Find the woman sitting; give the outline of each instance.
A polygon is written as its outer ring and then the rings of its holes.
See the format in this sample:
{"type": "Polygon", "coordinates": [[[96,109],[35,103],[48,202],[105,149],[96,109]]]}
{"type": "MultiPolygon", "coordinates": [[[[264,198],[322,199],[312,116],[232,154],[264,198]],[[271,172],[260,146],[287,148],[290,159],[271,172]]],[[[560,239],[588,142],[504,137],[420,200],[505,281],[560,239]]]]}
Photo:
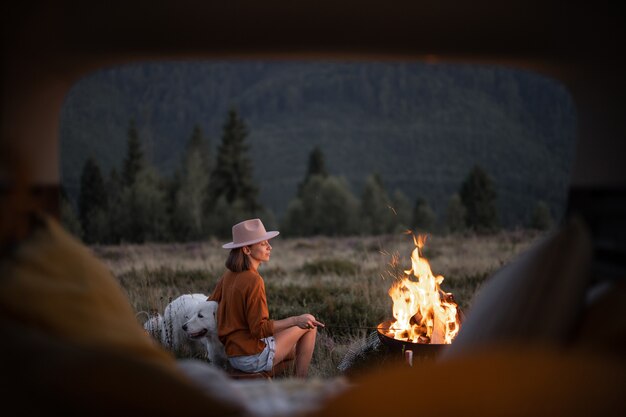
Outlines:
{"type": "Polygon", "coordinates": [[[267,304],[264,281],[258,271],[260,264],[269,261],[272,248],[268,240],[279,235],[278,231],[267,232],[260,219],[250,219],[232,226],[233,241],[222,246],[231,250],[225,263],[227,270],[220,279],[209,299],[219,303],[217,316],[218,322],[218,335],[225,348],[230,365],[234,368],[247,373],[267,372],[276,370],[289,361],[295,361],[295,374],[299,377],[306,377],[314,349],[317,326],[325,326],[309,313],[278,320],[270,320],[267,304]]]}

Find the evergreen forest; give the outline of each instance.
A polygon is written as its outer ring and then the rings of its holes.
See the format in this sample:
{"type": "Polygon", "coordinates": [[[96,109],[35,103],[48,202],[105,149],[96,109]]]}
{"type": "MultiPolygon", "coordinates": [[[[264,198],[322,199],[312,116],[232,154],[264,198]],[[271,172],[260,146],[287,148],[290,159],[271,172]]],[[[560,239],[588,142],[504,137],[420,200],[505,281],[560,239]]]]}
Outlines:
{"type": "Polygon", "coordinates": [[[525,227],[546,230],[562,217],[575,143],[575,113],[565,88],[538,74],[504,68],[411,63],[208,62],[144,63],[100,71],[80,80],[68,94],[62,111],[60,133],[65,222],[87,242],[98,243],[199,240],[211,236],[228,236],[233,222],[252,216],[262,217],[265,225],[294,236],[396,233],[408,229],[442,233],[471,230],[485,234],[503,228],[525,227]]]}

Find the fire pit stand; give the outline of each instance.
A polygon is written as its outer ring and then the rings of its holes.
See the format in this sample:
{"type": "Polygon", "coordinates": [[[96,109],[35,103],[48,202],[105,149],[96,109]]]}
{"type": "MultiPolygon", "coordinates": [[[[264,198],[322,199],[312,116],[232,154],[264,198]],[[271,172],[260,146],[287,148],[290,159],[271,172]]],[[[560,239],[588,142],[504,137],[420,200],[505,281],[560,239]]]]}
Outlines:
{"type": "Polygon", "coordinates": [[[391,324],[391,321],[386,321],[377,326],[377,335],[382,344],[386,346],[392,353],[395,352],[400,355],[409,350],[413,352],[412,354],[413,358],[433,358],[439,354],[444,349],[449,345],[443,344],[415,343],[396,339],[386,335],[391,324]]]}
{"type": "Polygon", "coordinates": [[[389,329],[390,321],[387,321],[380,324],[375,331],[371,333],[361,342],[352,346],[346,353],[337,367],[340,371],[348,376],[355,376],[361,373],[366,373],[377,367],[383,367],[391,363],[404,363],[415,367],[418,363],[432,360],[449,345],[439,344],[421,344],[408,342],[394,339],[385,335],[385,329],[389,329]]]}

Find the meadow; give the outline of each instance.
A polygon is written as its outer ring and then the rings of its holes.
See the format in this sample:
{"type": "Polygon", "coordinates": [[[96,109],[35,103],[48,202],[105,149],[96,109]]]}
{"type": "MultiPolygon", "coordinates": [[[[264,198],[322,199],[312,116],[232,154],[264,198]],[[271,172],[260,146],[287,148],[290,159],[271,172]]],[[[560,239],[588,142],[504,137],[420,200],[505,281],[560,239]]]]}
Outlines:
{"type": "MultiPolygon", "coordinates": [[[[410,256],[415,246],[411,234],[383,235],[385,236],[332,238],[326,237],[302,238],[276,238],[271,241],[273,247],[271,260],[259,270],[264,279],[271,318],[282,318],[309,312],[327,325],[319,330],[310,375],[314,377],[328,378],[342,374],[337,367],[347,353],[362,342],[380,322],[392,319],[392,302],[387,292],[395,278],[411,267],[410,256]]],[[[170,301],[184,293],[201,293],[209,295],[223,272],[227,250],[220,248],[223,242],[212,239],[195,243],[91,246],[96,255],[104,261],[125,290],[141,325],[145,321],[149,312],[162,312],[170,301]]],[[[470,310],[473,298],[480,290],[481,286],[491,275],[542,237],[542,233],[525,230],[513,230],[490,235],[460,234],[440,236],[428,235],[422,256],[429,261],[433,273],[444,277],[442,289],[453,294],[456,301],[464,312],[470,310]]]]}

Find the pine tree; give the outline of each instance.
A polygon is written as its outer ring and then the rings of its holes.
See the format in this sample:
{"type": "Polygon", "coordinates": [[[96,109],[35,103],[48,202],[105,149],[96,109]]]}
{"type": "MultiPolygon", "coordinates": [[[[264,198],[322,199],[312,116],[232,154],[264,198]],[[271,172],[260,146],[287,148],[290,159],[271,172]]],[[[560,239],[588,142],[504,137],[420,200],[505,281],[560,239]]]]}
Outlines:
{"type": "Polygon", "coordinates": [[[398,189],[393,194],[391,199],[392,201],[392,206],[395,216],[393,224],[392,232],[402,232],[411,228],[412,219],[411,204],[409,200],[403,192],[398,189]]]}
{"type": "Polygon", "coordinates": [[[107,209],[107,196],[103,178],[99,167],[95,159],[90,156],[85,163],[81,174],[78,206],[80,222],[84,236],[84,240],[89,243],[102,241],[103,226],[102,221],[107,209]]]}
{"type": "Polygon", "coordinates": [[[324,177],[318,175],[312,177],[303,189],[301,198],[296,198],[290,202],[283,224],[287,234],[305,236],[321,235],[332,236],[350,235],[358,232],[358,201],[351,193],[347,183],[344,179],[333,176],[324,177]]]}
{"type": "Polygon", "coordinates": [[[381,178],[379,174],[373,174],[367,178],[362,194],[360,204],[360,216],[362,224],[362,233],[376,235],[390,232],[394,221],[393,212],[391,209],[391,202],[388,196],[381,178]]]}
{"type": "Polygon", "coordinates": [[[191,137],[186,147],[186,158],[188,158],[192,153],[197,152],[200,156],[203,165],[209,174],[213,168],[213,162],[211,156],[210,144],[207,138],[204,137],[203,132],[200,126],[196,124],[193,129],[191,137]]]}
{"type": "Polygon", "coordinates": [[[446,212],[446,227],[449,232],[456,233],[465,230],[466,226],[465,222],[466,220],[466,210],[459,195],[455,193],[449,200],[446,212]]]}
{"type": "Polygon", "coordinates": [[[304,236],[307,234],[306,215],[304,206],[302,201],[300,198],[296,197],[289,202],[287,208],[281,227],[281,229],[286,236],[304,236]]]}
{"type": "Polygon", "coordinates": [[[208,144],[203,137],[200,128],[196,126],[188,143],[179,171],[175,177],[175,187],[173,199],[172,221],[174,237],[181,240],[197,239],[203,237],[207,229],[207,218],[205,211],[210,174],[210,156],[208,144]]]}
{"type": "Polygon", "coordinates": [[[64,187],[61,186],[60,191],[60,220],[65,229],[77,238],[81,239],[83,235],[82,227],[73,207],[67,196],[67,194],[64,187]]]}
{"type": "Polygon", "coordinates": [[[253,182],[252,162],[247,155],[249,148],[245,140],[248,134],[247,128],[235,110],[231,109],[223,126],[222,140],[218,150],[216,165],[210,177],[209,195],[210,197],[209,204],[214,205],[222,195],[228,204],[232,204],[237,200],[242,201],[246,210],[252,215],[261,209],[261,205],[257,202],[258,188],[253,182]]]}
{"type": "Polygon", "coordinates": [[[130,220],[127,216],[127,209],[124,205],[123,200],[124,192],[123,179],[114,167],[110,173],[105,185],[108,198],[107,227],[108,233],[105,241],[109,243],[120,243],[123,239],[130,225],[130,220]]]}
{"type": "Polygon", "coordinates": [[[298,196],[301,196],[302,189],[309,181],[312,177],[318,175],[324,177],[328,176],[328,173],[326,167],[324,154],[319,146],[315,146],[309,154],[307,169],[307,171],[303,180],[298,186],[298,196]]]}
{"type": "MultiPolygon", "coordinates": [[[[240,222],[250,217],[248,210],[244,207],[245,203],[239,199],[231,203],[227,202],[225,197],[223,194],[215,203],[211,218],[208,223],[208,227],[211,229],[212,234],[220,238],[232,237],[232,225],[240,222]]],[[[267,224],[265,228],[270,228],[267,224]]]]}
{"type": "Polygon", "coordinates": [[[177,216],[176,210],[177,208],[177,196],[181,187],[182,177],[181,168],[179,167],[173,174],[171,178],[167,179],[163,179],[165,194],[165,208],[167,217],[169,220],[169,229],[171,232],[171,238],[176,241],[186,241],[188,238],[188,232],[181,224],[177,216]]]}
{"type": "Polygon", "coordinates": [[[125,222],[127,226],[123,231],[123,241],[142,243],[150,241],[158,241],[167,239],[169,235],[166,205],[166,189],[156,172],[151,166],[145,166],[137,175],[132,186],[123,188],[121,203],[124,208],[125,222]]]}
{"type": "Polygon", "coordinates": [[[428,232],[433,230],[435,226],[436,220],[436,216],[433,210],[428,203],[424,198],[418,197],[416,200],[413,211],[412,227],[417,230],[421,232],[428,232]]]}
{"type": "Polygon", "coordinates": [[[498,228],[498,220],[496,204],[496,200],[497,196],[494,183],[490,176],[479,166],[475,166],[471,171],[461,186],[460,195],[463,204],[466,209],[466,225],[470,228],[478,232],[489,232],[498,228]]]}
{"type": "Polygon", "coordinates": [[[131,119],[129,126],[128,132],[127,149],[125,158],[123,164],[122,178],[125,186],[132,186],[139,172],[142,168],[144,164],[144,158],[139,136],[134,119],[131,119]]]}
{"type": "Polygon", "coordinates": [[[154,169],[145,159],[135,122],[131,119],[128,131],[127,152],[123,162],[122,175],[116,200],[116,207],[112,207],[108,222],[114,235],[113,239],[117,241],[139,242],[165,240],[170,236],[166,186],[154,169]]]}

